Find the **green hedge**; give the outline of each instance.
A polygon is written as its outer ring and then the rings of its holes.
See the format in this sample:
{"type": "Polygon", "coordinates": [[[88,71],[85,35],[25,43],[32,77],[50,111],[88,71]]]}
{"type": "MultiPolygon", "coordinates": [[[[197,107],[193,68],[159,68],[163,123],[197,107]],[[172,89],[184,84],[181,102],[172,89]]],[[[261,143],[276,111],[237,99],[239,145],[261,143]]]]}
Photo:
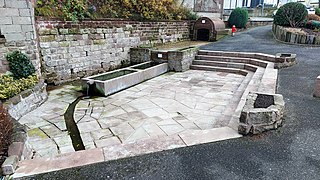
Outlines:
{"type": "Polygon", "coordinates": [[[4,75],[0,75],[0,100],[3,100],[8,99],[14,96],[27,89],[32,87],[39,82],[37,75],[31,75],[26,78],[16,79],[15,80],[12,76],[3,74],[4,75]]]}
{"type": "Polygon", "coordinates": [[[234,24],[237,28],[245,28],[248,20],[248,13],[247,9],[241,8],[237,8],[232,11],[228,20],[228,24],[231,28],[234,24]]]}

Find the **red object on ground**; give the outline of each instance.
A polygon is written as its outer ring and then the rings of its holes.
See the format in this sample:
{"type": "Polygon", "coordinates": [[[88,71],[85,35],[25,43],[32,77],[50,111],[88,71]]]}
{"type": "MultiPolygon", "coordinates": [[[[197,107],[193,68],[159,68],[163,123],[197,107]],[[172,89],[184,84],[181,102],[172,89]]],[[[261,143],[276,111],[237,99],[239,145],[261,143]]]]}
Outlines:
{"type": "Polygon", "coordinates": [[[232,27],[232,33],[235,33],[237,30],[234,24],[232,27]]]}

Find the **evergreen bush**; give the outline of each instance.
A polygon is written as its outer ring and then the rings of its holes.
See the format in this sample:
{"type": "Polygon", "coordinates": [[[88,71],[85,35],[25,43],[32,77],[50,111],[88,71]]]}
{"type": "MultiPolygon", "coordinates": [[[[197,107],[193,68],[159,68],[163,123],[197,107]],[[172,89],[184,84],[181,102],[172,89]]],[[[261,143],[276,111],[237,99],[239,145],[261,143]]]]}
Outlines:
{"type": "Polygon", "coordinates": [[[13,74],[13,76],[15,79],[26,78],[31,75],[35,73],[35,68],[28,57],[23,53],[22,53],[19,51],[14,51],[6,55],[6,58],[9,63],[9,66],[10,70],[13,74]]]}
{"type": "Polygon", "coordinates": [[[274,24],[282,26],[297,27],[299,27],[303,25],[306,19],[308,13],[305,6],[302,4],[298,2],[291,2],[286,4],[285,4],[281,7],[278,10],[274,18],[274,24]]]}
{"type": "Polygon", "coordinates": [[[245,28],[248,20],[248,13],[247,9],[241,8],[237,8],[232,11],[228,20],[228,24],[231,28],[234,24],[237,28],[245,28]]]}

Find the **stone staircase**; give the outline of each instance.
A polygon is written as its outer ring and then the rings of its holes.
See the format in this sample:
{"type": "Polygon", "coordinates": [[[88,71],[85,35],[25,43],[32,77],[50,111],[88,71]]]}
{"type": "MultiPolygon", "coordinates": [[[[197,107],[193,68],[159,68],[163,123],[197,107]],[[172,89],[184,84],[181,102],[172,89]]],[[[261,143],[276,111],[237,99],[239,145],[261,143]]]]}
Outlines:
{"type": "Polygon", "coordinates": [[[234,97],[229,104],[230,104],[226,109],[223,114],[223,118],[221,118],[221,124],[223,121],[223,126],[227,126],[237,131],[238,129],[239,119],[242,109],[245,104],[247,95],[251,92],[255,92],[275,94],[276,90],[278,69],[274,69],[275,56],[266,54],[258,53],[227,52],[219,51],[209,51],[199,50],[198,54],[189,69],[197,70],[201,70],[223,72],[239,74],[245,76],[244,80],[238,88],[234,93],[234,97]]]}

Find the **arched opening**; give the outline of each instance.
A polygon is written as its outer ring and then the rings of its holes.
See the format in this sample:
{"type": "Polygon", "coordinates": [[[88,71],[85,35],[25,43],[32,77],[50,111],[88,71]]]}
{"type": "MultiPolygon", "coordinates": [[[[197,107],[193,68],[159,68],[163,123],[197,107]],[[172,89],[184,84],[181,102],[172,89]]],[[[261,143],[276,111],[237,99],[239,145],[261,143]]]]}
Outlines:
{"type": "Polygon", "coordinates": [[[198,29],[197,34],[197,40],[202,41],[209,41],[209,32],[210,34],[209,29],[198,29]]]}

